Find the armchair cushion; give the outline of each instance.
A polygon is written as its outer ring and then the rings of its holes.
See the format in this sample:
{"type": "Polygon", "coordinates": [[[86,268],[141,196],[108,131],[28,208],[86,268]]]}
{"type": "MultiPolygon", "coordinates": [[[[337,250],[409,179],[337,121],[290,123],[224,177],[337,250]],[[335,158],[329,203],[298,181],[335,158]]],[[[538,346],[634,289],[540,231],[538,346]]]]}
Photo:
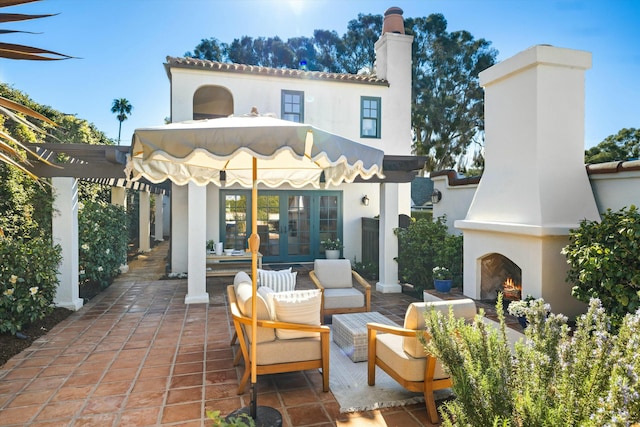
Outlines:
{"type": "MultiPolygon", "coordinates": [[[[470,299],[461,299],[457,300],[450,300],[436,301],[413,303],[409,305],[406,312],[404,322],[404,328],[414,330],[425,330],[425,321],[424,316],[427,311],[432,307],[446,315],[448,314],[449,308],[451,306],[456,317],[462,317],[468,320],[473,320],[476,314],[476,309],[475,302],[470,299]]],[[[417,337],[404,337],[403,342],[403,349],[410,355],[417,358],[421,357],[425,357],[424,347],[417,337]]]]}
{"type": "MultiPolygon", "coordinates": [[[[403,337],[398,335],[390,334],[378,334],[376,338],[376,356],[387,365],[402,378],[407,381],[423,381],[424,379],[427,359],[423,349],[422,356],[415,358],[403,350],[403,337]]],[[[434,379],[448,378],[448,374],[443,369],[441,363],[437,361],[434,375],[434,379]]]]}
{"type": "MultiPolygon", "coordinates": [[[[252,317],[252,283],[243,282],[238,285],[235,292],[239,310],[245,317],[252,317]]],[[[262,320],[271,320],[271,315],[267,304],[263,297],[259,294],[256,294],[257,299],[256,303],[257,315],[257,319],[262,320]]],[[[256,333],[256,338],[258,343],[275,340],[275,334],[274,329],[270,328],[258,327],[256,333]]],[[[251,337],[251,326],[247,326],[247,336],[249,340],[251,337]]]]}
{"type": "Polygon", "coordinates": [[[240,271],[235,275],[234,280],[234,289],[238,290],[237,289],[237,286],[241,283],[252,283],[251,277],[245,272],[244,271],[240,271]]]}
{"type": "Polygon", "coordinates": [[[270,365],[286,363],[292,363],[311,360],[317,360],[322,358],[322,350],[319,337],[309,337],[305,338],[281,340],[280,339],[270,342],[264,342],[259,344],[257,350],[257,365],[270,365]]]}
{"type": "Polygon", "coordinates": [[[350,260],[346,259],[333,260],[319,259],[314,260],[314,272],[324,288],[350,288],[353,286],[352,281],[352,272],[350,260]]]}
{"type": "Polygon", "coordinates": [[[297,272],[292,272],[290,268],[285,270],[275,271],[258,269],[258,279],[259,287],[268,287],[277,292],[291,291],[295,289],[296,284],[297,272]]]}
{"type": "Polygon", "coordinates": [[[363,307],[365,304],[365,298],[363,293],[352,287],[347,288],[324,289],[324,309],[349,308],[354,308],[363,307]]]}
{"type": "MultiPolygon", "coordinates": [[[[282,292],[272,294],[275,317],[277,321],[312,325],[319,326],[320,322],[321,296],[320,290],[298,290],[300,291],[282,292]]],[[[318,337],[320,333],[282,329],[276,329],[276,334],[279,339],[286,340],[308,337],[318,337]]]]}

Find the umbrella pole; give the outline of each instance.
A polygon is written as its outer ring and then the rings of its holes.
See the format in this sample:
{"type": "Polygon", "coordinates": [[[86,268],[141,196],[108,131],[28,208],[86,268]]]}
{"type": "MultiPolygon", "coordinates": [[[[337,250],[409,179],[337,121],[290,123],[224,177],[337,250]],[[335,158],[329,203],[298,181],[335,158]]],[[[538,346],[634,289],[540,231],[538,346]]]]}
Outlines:
{"type": "Polygon", "coordinates": [[[255,420],[257,413],[257,394],[255,390],[255,385],[257,381],[257,368],[256,363],[257,347],[256,343],[257,339],[257,278],[258,274],[257,269],[257,255],[260,243],[260,239],[257,230],[258,197],[257,184],[257,159],[253,156],[252,161],[252,216],[251,235],[249,241],[249,248],[251,252],[252,292],[252,324],[251,367],[251,415],[255,420]]]}
{"type": "Polygon", "coordinates": [[[279,411],[274,408],[265,406],[257,406],[257,369],[256,365],[257,319],[257,263],[260,240],[257,230],[258,199],[257,182],[257,160],[254,156],[252,167],[253,180],[251,201],[252,205],[252,216],[251,235],[249,239],[249,249],[251,253],[252,291],[252,321],[250,355],[251,382],[250,391],[250,404],[249,408],[242,408],[231,413],[226,419],[237,419],[240,415],[248,413],[255,422],[257,427],[282,427],[282,417],[279,411]]]}

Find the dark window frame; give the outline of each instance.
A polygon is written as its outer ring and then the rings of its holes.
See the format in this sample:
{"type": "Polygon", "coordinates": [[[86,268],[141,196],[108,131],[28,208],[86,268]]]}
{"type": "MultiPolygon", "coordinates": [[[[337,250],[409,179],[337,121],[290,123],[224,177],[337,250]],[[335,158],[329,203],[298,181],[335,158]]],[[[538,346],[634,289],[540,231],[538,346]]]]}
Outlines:
{"type": "Polygon", "coordinates": [[[361,138],[372,138],[381,139],[381,97],[362,96],[360,103],[360,134],[361,138]],[[365,120],[371,120],[375,121],[375,135],[365,134],[365,125],[364,127],[365,120]],[[375,101],[375,108],[370,104],[375,101]]]}
{"type": "Polygon", "coordinates": [[[282,119],[296,122],[300,123],[304,123],[304,91],[286,90],[281,90],[281,115],[282,119]],[[294,100],[288,100],[287,98],[288,96],[299,97],[299,102],[294,102],[294,100]],[[296,105],[299,107],[299,111],[295,111],[295,110],[292,106],[296,105]],[[292,120],[291,116],[292,117],[297,117],[299,120],[292,120]]]}

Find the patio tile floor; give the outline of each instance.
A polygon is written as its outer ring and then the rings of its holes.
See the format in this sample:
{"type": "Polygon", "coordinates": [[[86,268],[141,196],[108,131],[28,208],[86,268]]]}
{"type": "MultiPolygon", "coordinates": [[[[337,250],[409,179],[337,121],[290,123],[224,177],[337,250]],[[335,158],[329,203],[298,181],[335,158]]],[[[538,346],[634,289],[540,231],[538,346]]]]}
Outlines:
{"type": "MultiPolygon", "coordinates": [[[[207,283],[211,304],[185,305],[186,280],[162,280],[168,243],[163,241],[148,253],[131,262],[129,272],[118,277],[110,287],[0,368],[0,426],[203,426],[211,424],[204,414],[205,408],[219,410],[224,415],[249,404],[249,393],[238,396],[236,390],[242,367],[232,367],[236,347],[230,347],[231,323],[225,300],[225,287],[231,278],[208,278],[207,283]]],[[[296,373],[262,376],[258,380],[259,404],[274,407],[282,413],[284,427],[325,426],[430,426],[423,404],[343,415],[331,392],[322,393],[321,376],[316,370],[296,373]]],[[[407,305],[416,299],[404,294],[382,294],[373,291],[372,308],[401,323],[407,305]]],[[[312,287],[306,271],[298,274],[299,287],[312,287]]]]}

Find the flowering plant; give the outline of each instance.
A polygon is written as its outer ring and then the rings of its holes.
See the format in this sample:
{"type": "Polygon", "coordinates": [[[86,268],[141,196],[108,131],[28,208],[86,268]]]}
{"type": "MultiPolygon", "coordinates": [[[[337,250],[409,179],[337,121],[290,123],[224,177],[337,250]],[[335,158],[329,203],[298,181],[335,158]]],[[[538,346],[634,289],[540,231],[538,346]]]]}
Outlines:
{"type": "Polygon", "coordinates": [[[451,274],[447,268],[445,267],[437,266],[432,269],[433,277],[434,280],[445,280],[450,279],[452,278],[451,274]]]}
{"type": "MultiPolygon", "coordinates": [[[[524,300],[511,301],[507,309],[508,313],[514,316],[519,317],[525,317],[531,312],[533,307],[537,306],[542,299],[535,299],[532,295],[527,295],[524,300]]],[[[543,303],[544,309],[546,310],[547,314],[550,313],[550,304],[546,303],[543,303]]]]}
{"type": "Polygon", "coordinates": [[[53,310],[53,302],[59,281],[57,275],[57,269],[61,259],[61,250],[59,245],[52,246],[51,241],[40,238],[34,238],[26,240],[0,236],[0,302],[0,333],[8,333],[15,334],[25,326],[37,320],[42,318],[53,310]]]}
{"type": "Polygon", "coordinates": [[[344,247],[341,242],[339,238],[337,238],[333,240],[332,239],[328,239],[321,241],[322,246],[327,250],[339,250],[343,248],[344,247]]]}

